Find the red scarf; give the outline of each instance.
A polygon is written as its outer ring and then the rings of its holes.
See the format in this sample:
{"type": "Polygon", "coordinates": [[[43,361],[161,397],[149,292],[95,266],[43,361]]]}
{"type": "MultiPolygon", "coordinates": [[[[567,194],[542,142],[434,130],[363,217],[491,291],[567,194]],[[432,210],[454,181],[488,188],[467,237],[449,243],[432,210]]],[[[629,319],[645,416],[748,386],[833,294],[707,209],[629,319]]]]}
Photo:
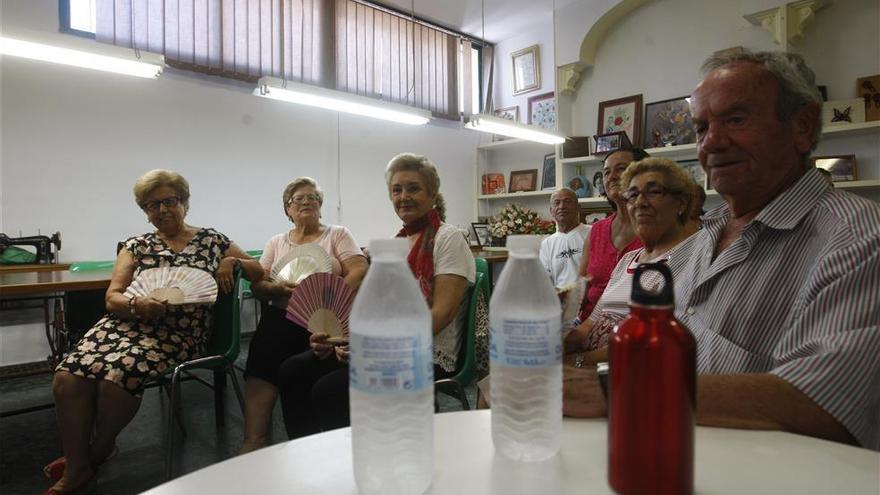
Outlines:
{"type": "Polygon", "coordinates": [[[421,233],[412,247],[407,259],[409,265],[418,282],[422,293],[429,305],[432,301],[432,286],[434,273],[433,252],[436,235],[441,225],[441,219],[436,209],[432,209],[423,217],[409,224],[404,225],[395,237],[406,237],[416,234],[421,233]]]}

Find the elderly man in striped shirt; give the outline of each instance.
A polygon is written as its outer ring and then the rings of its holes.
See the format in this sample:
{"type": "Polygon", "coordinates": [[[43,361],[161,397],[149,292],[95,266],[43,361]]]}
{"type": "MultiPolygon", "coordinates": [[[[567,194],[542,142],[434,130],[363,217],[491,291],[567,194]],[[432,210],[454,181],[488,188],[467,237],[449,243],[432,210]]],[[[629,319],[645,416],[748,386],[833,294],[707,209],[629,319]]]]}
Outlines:
{"type": "MultiPolygon", "coordinates": [[[[692,95],[691,108],[696,129],[698,158],[725,203],[704,216],[704,229],[680,244],[669,265],[675,275],[676,315],[693,333],[698,344],[697,422],[702,425],[788,431],[880,450],[880,245],[880,204],[831,187],[807,159],[817,143],[821,132],[821,102],[812,73],[799,56],[787,53],[744,53],[707,59],[703,67],[705,76],[692,95]]],[[[604,401],[593,370],[566,367],[564,413],[574,416],[604,416],[604,401]]]]}

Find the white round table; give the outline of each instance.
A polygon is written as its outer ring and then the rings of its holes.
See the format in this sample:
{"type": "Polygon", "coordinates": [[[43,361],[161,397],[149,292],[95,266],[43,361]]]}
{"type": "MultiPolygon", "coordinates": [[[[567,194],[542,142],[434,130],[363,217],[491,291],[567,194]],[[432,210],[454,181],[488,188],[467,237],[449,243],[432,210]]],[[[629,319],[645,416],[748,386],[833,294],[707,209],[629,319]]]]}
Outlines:
{"type": "MultiPolygon", "coordinates": [[[[789,433],[698,427],[696,431],[696,492],[702,494],[858,494],[877,495],[880,491],[880,453],[789,433]]],[[[491,439],[490,412],[486,410],[435,414],[435,474],[430,494],[612,494],[607,482],[606,420],[564,419],[561,453],[550,460],[534,464],[513,462],[495,453],[491,439]]],[[[229,494],[357,494],[353,475],[350,428],[344,428],[279,444],[216,464],[171,481],[144,493],[152,495],[207,493],[214,495],[229,494]]]]}

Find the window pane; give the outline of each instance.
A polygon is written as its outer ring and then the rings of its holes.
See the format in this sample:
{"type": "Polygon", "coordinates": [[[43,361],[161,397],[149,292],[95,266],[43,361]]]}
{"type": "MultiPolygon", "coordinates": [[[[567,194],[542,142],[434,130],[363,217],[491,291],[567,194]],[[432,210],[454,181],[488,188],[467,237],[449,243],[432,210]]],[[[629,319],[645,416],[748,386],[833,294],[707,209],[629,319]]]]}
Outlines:
{"type": "Polygon", "coordinates": [[[471,114],[479,114],[481,105],[482,96],[480,90],[481,70],[480,72],[481,60],[481,51],[473,46],[471,49],[471,74],[473,74],[471,80],[472,102],[471,114]]]}
{"type": "Polygon", "coordinates": [[[69,0],[70,18],[70,28],[72,29],[94,33],[96,32],[96,27],[95,0],[69,0]]]}

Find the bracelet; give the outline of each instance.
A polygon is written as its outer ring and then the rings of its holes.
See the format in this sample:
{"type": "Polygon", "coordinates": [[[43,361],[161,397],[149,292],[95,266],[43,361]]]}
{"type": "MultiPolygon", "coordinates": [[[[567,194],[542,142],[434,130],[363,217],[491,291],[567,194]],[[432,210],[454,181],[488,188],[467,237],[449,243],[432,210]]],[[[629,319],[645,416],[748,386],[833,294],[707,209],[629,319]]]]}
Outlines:
{"type": "Polygon", "coordinates": [[[135,302],[137,298],[137,296],[132,296],[128,301],[128,305],[130,313],[133,316],[137,316],[136,311],[135,302]]]}

